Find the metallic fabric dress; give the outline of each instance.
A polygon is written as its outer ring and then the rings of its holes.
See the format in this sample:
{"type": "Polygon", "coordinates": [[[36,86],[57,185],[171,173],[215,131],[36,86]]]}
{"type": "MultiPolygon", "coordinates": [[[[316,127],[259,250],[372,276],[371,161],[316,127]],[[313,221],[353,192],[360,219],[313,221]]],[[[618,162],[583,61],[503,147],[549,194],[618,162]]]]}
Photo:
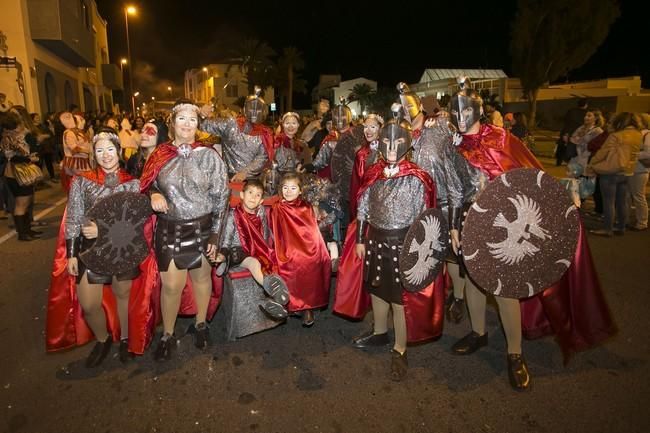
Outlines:
{"type": "MultiPolygon", "coordinates": [[[[119,192],[140,192],[139,180],[135,179],[120,184],[116,174],[108,174],[103,185],[80,176],[74,177],[71,185],[65,217],[64,227],[66,240],[76,240],[81,243],[81,252],[93,246],[94,239],[87,239],[81,235],[81,231],[87,211],[100,199],[119,192]]],[[[83,261],[79,258],[79,271],[75,282],[80,283],[84,271],[87,271],[88,282],[92,284],[111,284],[113,275],[104,275],[96,273],[86,268],[83,261]]],[[[117,280],[132,280],[140,274],[137,267],[132,270],[116,276],[117,280]]]]}
{"type": "Polygon", "coordinates": [[[169,209],[167,214],[160,214],[156,225],[155,246],[158,264],[161,271],[166,271],[173,258],[178,269],[194,269],[201,266],[201,259],[206,249],[209,237],[216,243],[229,197],[226,167],[216,151],[206,147],[195,147],[184,157],[182,153],[165,163],[151,187],[151,192],[159,192],[166,198],[169,209]]]}
{"type": "Polygon", "coordinates": [[[423,184],[416,176],[406,176],[373,183],[360,197],[357,217],[358,221],[366,221],[369,226],[366,243],[366,254],[364,266],[364,279],[366,288],[369,292],[390,303],[402,304],[402,286],[400,281],[398,256],[408,229],[418,216],[425,208],[424,195],[425,189],[423,184]]]}

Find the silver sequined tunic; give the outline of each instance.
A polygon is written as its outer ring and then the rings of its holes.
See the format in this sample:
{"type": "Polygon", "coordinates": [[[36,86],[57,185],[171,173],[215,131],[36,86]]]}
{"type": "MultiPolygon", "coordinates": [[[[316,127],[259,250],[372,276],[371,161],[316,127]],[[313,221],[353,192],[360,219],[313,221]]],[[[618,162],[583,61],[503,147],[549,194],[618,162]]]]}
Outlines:
{"type": "Polygon", "coordinates": [[[413,161],[433,178],[436,184],[437,200],[437,206],[444,209],[448,206],[456,208],[462,207],[463,201],[463,181],[457,168],[464,158],[458,154],[453,144],[451,133],[445,122],[436,122],[433,127],[423,129],[421,136],[413,143],[413,161]]]}
{"type": "Polygon", "coordinates": [[[396,178],[374,182],[363,194],[359,202],[357,219],[368,222],[372,226],[384,230],[392,230],[404,228],[410,226],[417,217],[425,208],[425,186],[416,176],[404,176],[396,178]]]}
{"type": "Polygon", "coordinates": [[[281,173],[288,172],[294,172],[299,162],[299,158],[295,150],[283,146],[279,146],[275,151],[275,161],[277,165],[276,169],[281,173]]]}
{"type": "MultiPolygon", "coordinates": [[[[81,228],[84,222],[84,216],[99,199],[120,192],[140,192],[140,183],[138,179],[134,179],[112,187],[107,186],[106,184],[102,185],[80,176],[75,176],[72,181],[67,206],[65,224],[65,239],[73,239],[79,237],[81,232],[81,228]]],[[[116,175],[108,174],[105,183],[110,183],[109,177],[116,175]]]]}
{"type": "Polygon", "coordinates": [[[229,118],[223,119],[207,119],[202,122],[201,129],[208,133],[220,136],[222,140],[222,152],[228,168],[228,173],[232,175],[243,171],[247,177],[254,177],[259,175],[268,160],[268,156],[263,144],[262,136],[255,136],[246,134],[239,129],[237,122],[235,118],[229,118]]]}
{"type": "Polygon", "coordinates": [[[223,161],[215,150],[205,147],[197,147],[191,151],[187,157],[179,155],[171,159],[161,170],[152,186],[152,190],[159,192],[166,198],[169,209],[167,214],[168,218],[179,220],[189,220],[208,214],[213,214],[212,233],[219,233],[222,213],[226,208],[230,195],[226,167],[223,161]]]}
{"type": "Polygon", "coordinates": [[[316,170],[320,170],[330,165],[333,153],[333,148],[337,145],[337,141],[328,140],[322,144],[320,149],[313,162],[313,165],[316,170]]]}

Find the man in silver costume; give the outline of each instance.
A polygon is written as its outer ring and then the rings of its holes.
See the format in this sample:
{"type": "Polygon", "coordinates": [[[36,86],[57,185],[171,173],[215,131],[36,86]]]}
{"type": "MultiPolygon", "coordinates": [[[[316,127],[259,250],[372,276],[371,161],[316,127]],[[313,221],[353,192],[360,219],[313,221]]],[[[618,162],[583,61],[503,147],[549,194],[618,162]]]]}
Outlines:
{"type": "Polygon", "coordinates": [[[432,178],[425,172],[407,159],[407,154],[411,147],[411,125],[406,121],[400,120],[399,115],[384,126],[380,134],[378,149],[380,160],[366,171],[359,193],[357,220],[356,254],[364,263],[364,285],[371,295],[374,323],[373,330],[358,337],[352,343],[357,348],[388,345],[389,341],[387,330],[388,312],[392,306],[395,336],[395,341],[392,352],[391,375],[392,380],[400,381],[405,378],[408,366],[406,353],[407,337],[406,318],[403,299],[403,288],[400,278],[398,260],[399,251],[410,226],[422,211],[434,202],[435,187],[432,178]]]}
{"type": "MultiPolygon", "coordinates": [[[[464,190],[463,179],[460,175],[466,164],[454,148],[454,130],[450,128],[447,116],[443,114],[433,117],[425,116],[421,100],[418,95],[410,90],[407,84],[402,82],[397,85],[401,103],[404,108],[405,116],[411,123],[413,127],[413,161],[430,175],[436,181],[437,205],[447,215],[455,209],[462,209],[464,201],[464,190]]],[[[447,319],[458,324],[463,319],[465,311],[464,294],[465,280],[464,275],[460,269],[455,255],[450,255],[446,265],[453,284],[453,292],[449,297],[445,310],[447,319]]]]}
{"type": "Polygon", "coordinates": [[[190,101],[180,100],[173,106],[170,131],[173,142],[160,144],[146,162],[141,179],[141,191],[150,193],[152,209],[158,213],[155,236],[155,249],[162,282],[161,308],[163,319],[163,334],[155,354],[156,359],[170,359],[172,349],[175,345],[174,328],[188,274],[191,281],[197,308],[195,345],[201,349],[207,346],[209,333],[206,321],[212,291],[211,266],[208,260],[215,260],[218,248],[219,234],[229,198],[226,165],[214,149],[194,141],[199,121],[199,108],[190,101]]]}
{"type": "MultiPolygon", "coordinates": [[[[273,132],[263,123],[268,113],[268,107],[261,95],[261,88],[255,85],[255,93],[247,97],[244,108],[244,115],[236,118],[219,118],[213,119],[205,118],[201,125],[201,131],[220,136],[222,140],[222,151],[228,170],[229,179],[234,182],[241,182],[250,177],[258,177],[269,158],[269,152],[273,145],[273,132]]],[[[207,116],[212,110],[212,106],[208,105],[201,108],[201,116],[207,116]]]]}

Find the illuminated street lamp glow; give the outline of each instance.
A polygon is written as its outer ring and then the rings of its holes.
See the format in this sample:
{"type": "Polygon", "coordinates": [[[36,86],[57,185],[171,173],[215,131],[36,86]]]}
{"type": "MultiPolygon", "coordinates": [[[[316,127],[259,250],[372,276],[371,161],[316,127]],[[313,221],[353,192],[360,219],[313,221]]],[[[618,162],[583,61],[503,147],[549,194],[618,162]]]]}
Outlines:
{"type": "Polygon", "coordinates": [[[133,6],[127,6],[126,8],[126,12],[131,15],[136,15],[137,13],[137,9],[133,6]]]}

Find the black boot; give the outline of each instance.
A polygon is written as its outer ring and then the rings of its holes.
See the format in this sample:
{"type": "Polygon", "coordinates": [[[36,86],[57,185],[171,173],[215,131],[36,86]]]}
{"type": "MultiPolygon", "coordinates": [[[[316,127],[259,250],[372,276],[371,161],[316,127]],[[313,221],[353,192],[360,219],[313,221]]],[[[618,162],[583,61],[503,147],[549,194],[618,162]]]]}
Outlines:
{"type": "Polygon", "coordinates": [[[175,347],[177,342],[175,336],[168,334],[164,334],[161,338],[156,349],[154,353],[154,359],[157,361],[166,361],[171,360],[172,356],[172,352],[175,347]]]}
{"type": "Polygon", "coordinates": [[[195,325],[195,346],[202,350],[206,348],[210,345],[210,341],[209,328],[205,322],[195,325]]]}
{"type": "Polygon", "coordinates": [[[525,361],[521,354],[508,354],[507,358],[508,366],[509,380],[512,388],[517,391],[524,391],[528,389],[531,381],[529,372],[525,361]]]}
{"type": "Polygon", "coordinates": [[[126,363],[134,357],[134,356],[128,349],[128,339],[125,338],[120,340],[119,351],[119,359],[122,363],[126,363]]]}
{"type": "Polygon", "coordinates": [[[452,348],[452,353],[456,355],[468,355],[473,353],[477,350],[487,345],[488,341],[488,336],[487,332],[482,335],[477,334],[476,332],[472,331],[453,345],[452,348]]]}
{"type": "Polygon", "coordinates": [[[18,233],[18,241],[30,241],[35,239],[29,232],[29,225],[25,225],[26,218],[28,218],[27,215],[14,215],[14,219],[17,235],[18,233]]]}
{"type": "Polygon", "coordinates": [[[393,349],[391,352],[391,371],[390,376],[393,381],[400,381],[404,380],[407,374],[408,368],[407,353],[405,352],[401,354],[393,349]]]}
{"type": "Polygon", "coordinates": [[[455,297],[453,293],[448,297],[447,304],[445,310],[447,321],[458,324],[463,320],[465,313],[466,308],[464,299],[460,299],[455,297]]]}
{"type": "Polygon", "coordinates": [[[89,355],[86,360],[85,365],[88,368],[92,368],[100,365],[110,352],[112,344],[112,339],[110,334],[104,342],[97,342],[89,355]]]}

